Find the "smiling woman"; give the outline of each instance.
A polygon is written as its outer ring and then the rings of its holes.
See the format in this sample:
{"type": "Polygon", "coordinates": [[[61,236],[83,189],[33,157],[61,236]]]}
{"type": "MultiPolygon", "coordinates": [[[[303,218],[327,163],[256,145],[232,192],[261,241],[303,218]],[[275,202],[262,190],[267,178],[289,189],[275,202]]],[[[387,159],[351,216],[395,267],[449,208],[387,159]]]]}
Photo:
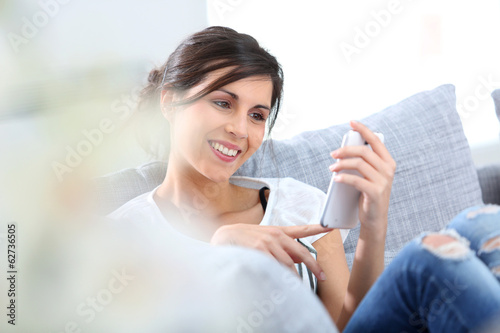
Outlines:
{"type": "MultiPolygon", "coordinates": [[[[343,291],[346,287],[348,272],[342,245],[347,234],[336,229],[323,238],[328,231],[317,223],[324,195],[320,190],[292,179],[255,179],[232,176],[259,148],[266,133],[270,133],[275,123],[280,106],[283,87],[283,73],[277,60],[259,45],[253,37],[224,27],[210,27],[189,37],[181,43],[164,64],[150,73],[149,83],[140,93],[139,111],[146,115],[161,112],[169,125],[170,145],[167,170],[164,181],[151,192],[134,199],[111,214],[114,219],[136,217],[172,227],[172,233],[184,238],[198,246],[236,244],[258,249],[270,255],[302,276],[304,283],[314,290],[327,290],[326,286],[335,282],[339,290],[333,303],[336,314],[340,313],[343,291]],[[343,266],[337,267],[336,278],[326,284],[325,274],[316,260],[316,256],[327,261],[336,256],[343,266]],[[333,245],[318,253],[312,244],[322,239],[325,244],[333,245]],[[301,203],[290,209],[291,202],[301,203]]],[[[330,293],[320,294],[326,301],[336,289],[331,287],[330,293]]]]}
{"type": "MultiPolygon", "coordinates": [[[[217,70],[209,74],[200,84],[184,93],[172,93],[168,90],[162,90],[162,112],[171,125],[171,151],[169,159],[169,171],[165,180],[165,184],[173,184],[178,178],[174,170],[179,170],[178,163],[187,162],[204,179],[211,181],[220,182],[228,179],[261,145],[264,137],[266,120],[269,116],[271,108],[273,84],[269,76],[255,76],[238,80],[216,90],[210,92],[204,96],[186,105],[182,101],[183,96],[188,100],[235,69],[235,68],[217,70]]],[[[166,189],[161,186],[157,194],[162,195],[166,189]]],[[[197,177],[195,182],[199,184],[205,182],[197,177]]]]}
{"type": "MultiPolygon", "coordinates": [[[[461,250],[468,255],[459,258],[437,255],[442,249],[430,249],[427,243],[443,236],[433,234],[409,244],[384,273],[384,251],[387,229],[389,203],[396,163],[380,139],[366,126],[353,120],[350,124],[371,147],[345,146],[330,154],[339,160],[329,169],[333,172],[353,170],[358,174],[343,173],[334,181],[355,187],[361,193],[358,204],[360,225],[359,235],[351,273],[347,265],[343,244],[347,235],[345,231],[327,229],[318,224],[326,194],[318,189],[291,178],[251,178],[234,176],[235,172],[260,148],[267,130],[271,132],[279,109],[283,83],[281,67],[273,56],[259,46],[254,38],[225,27],[210,27],[185,39],[163,66],[152,71],[149,78],[150,84],[143,90],[140,108],[148,103],[170,126],[170,147],[167,171],[163,182],[154,189],[133,199],[109,215],[112,219],[127,220],[142,228],[161,226],[185,247],[208,252],[212,245],[237,245],[259,250],[291,269],[319,297],[332,319],[344,332],[417,331],[427,328],[441,332],[475,329],[500,313],[500,286],[494,275],[483,267],[485,263],[498,262],[499,251],[481,260],[472,254],[464,241],[461,250]],[[449,279],[470,285],[457,299],[456,303],[442,307],[445,311],[438,317],[432,306],[443,303],[439,298],[446,290],[449,279]],[[471,281],[469,271],[482,271],[476,282],[471,281]],[[418,290],[431,290],[431,293],[414,293],[418,290]],[[430,309],[430,314],[419,309],[430,309]]],[[[477,220],[458,218],[452,226],[465,238],[472,239],[463,225],[481,225],[479,239],[496,239],[500,210],[487,208],[489,215],[480,214],[477,220]]],[[[255,280],[256,285],[270,283],[266,280],[255,280]]],[[[446,242],[457,242],[449,238],[446,242]]]]}

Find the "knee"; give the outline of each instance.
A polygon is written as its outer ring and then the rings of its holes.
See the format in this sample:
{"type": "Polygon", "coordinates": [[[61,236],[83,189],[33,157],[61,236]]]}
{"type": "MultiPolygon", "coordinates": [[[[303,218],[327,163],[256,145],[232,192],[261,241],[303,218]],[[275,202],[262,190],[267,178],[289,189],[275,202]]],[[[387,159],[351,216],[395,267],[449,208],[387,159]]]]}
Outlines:
{"type": "Polygon", "coordinates": [[[492,223],[500,218],[500,206],[498,205],[486,204],[488,205],[481,205],[470,207],[460,212],[449,224],[450,228],[454,228],[457,226],[475,224],[483,222],[488,221],[492,223]]]}
{"type": "MultiPolygon", "coordinates": [[[[460,236],[453,230],[449,229],[441,232],[429,234],[422,239],[422,246],[429,251],[438,257],[444,259],[464,259],[470,251],[468,240],[460,236]]],[[[483,253],[490,253],[496,251],[500,251],[500,235],[486,239],[481,245],[480,252],[483,253]]],[[[489,266],[489,268],[493,275],[500,279],[500,265],[494,264],[489,266]]]]}
{"type": "Polygon", "coordinates": [[[468,240],[462,237],[457,233],[453,230],[448,230],[437,233],[433,233],[425,236],[422,240],[422,244],[424,248],[425,248],[435,255],[441,258],[446,259],[456,259],[465,258],[470,251],[469,244],[468,240]]]}
{"type": "Polygon", "coordinates": [[[486,204],[488,205],[477,206],[469,209],[464,212],[468,220],[475,219],[478,217],[485,215],[488,216],[496,215],[500,215],[500,206],[491,204],[486,204]]]}
{"type": "Polygon", "coordinates": [[[484,241],[485,242],[481,245],[480,250],[482,252],[489,253],[487,252],[499,251],[500,249],[500,235],[488,239],[484,241]]]}
{"type": "MultiPolygon", "coordinates": [[[[484,253],[490,253],[498,251],[500,251],[500,235],[498,236],[492,237],[486,240],[481,244],[480,248],[479,253],[483,254],[484,253]]],[[[492,273],[498,278],[500,278],[500,265],[498,261],[493,263],[490,267],[492,273]]]]}
{"type": "Polygon", "coordinates": [[[480,253],[487,253],[500,250],[500,235],[498,235],[498,231],[500,228],[500,206],[496,205],[483,205],[470,210],[466,214],[466,218],[469,220],[486,219],[490,220],[491,218],[491,223],[496,225],[496,228],[490,228],[490,235],[494,233],[494,235],[481,240],[478,251],[480,253]]]}
{"type": "Polygon", "coordinates": [[[448,224],[446,228],[454,230],[471,241],[471,246],[476,252],[480,252],[481,243],[484,243],[483,235],[498,235],[500,228],[500,206],[496,205],[482,205],[471,207],[463,211],[459,214],[448,224]]]}

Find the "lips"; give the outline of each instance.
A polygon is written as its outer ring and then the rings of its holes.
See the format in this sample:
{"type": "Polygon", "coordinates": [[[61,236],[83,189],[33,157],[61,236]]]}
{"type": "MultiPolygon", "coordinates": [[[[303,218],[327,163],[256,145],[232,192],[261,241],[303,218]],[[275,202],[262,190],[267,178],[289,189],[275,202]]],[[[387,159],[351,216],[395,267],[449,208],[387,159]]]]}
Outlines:
{"type": "Polygon", "coordinates": [[[238,152],[238,150],[236,149],[230,149],[227,147],[223,145],[216,142],[211,142],[211,146],[216,150],[223,154],[231,157],[235,156],[238,152]]]}
{"type": "Polygon", "coordinates": [[[228,142],[220,141],[209,141],[209,144],[216,155],[217,156],[221,159],[226,162],[231,162],[235,160],[237,156],[241,153],[241,149],[237,146],[228,142]]]}

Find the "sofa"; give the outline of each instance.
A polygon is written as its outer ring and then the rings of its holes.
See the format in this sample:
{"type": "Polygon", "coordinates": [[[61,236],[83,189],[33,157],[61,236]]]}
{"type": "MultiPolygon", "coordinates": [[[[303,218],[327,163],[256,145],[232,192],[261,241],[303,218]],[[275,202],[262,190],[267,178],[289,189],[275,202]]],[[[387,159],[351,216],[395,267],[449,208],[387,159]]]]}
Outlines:
{"type": "MultiPolygon", "coordinates": [[[[360,120],[370,128],[384,134],[386,147],[397,163],[397,167],[390,200],[388,228],[384,263],[389,264],[405,244],[423,231],[438,231],[459,212],[468,207],[484,203],[500,203],[500,164],[475,167],[456,107],[455,87],[449,84],[427,91],[423,91],[360,120]]],[[[331,177],[328,167],[333,161],[328,153],[340,146],[342,136],[350,128],[348,124],[339,124],[318,130],[305,132],[290,139],[277,141],[266,140],[260,149],[238,170],[237,175],[257,177],[292,177],[326,191],[331,177]]],[[[107,214],[132,198],[153,189],[163,180],[167,166],[166,162],[154,161],[135,168],[125,169],[94,179],[96,209],[103,214],[107,214]]],[[[359,233],[359,226],[351,230],[344,244],[347,262],[351,266],[359,233]]],[[[496,112],[500,120],[500,89],[491,93],[496,105],[496,112]]]]}

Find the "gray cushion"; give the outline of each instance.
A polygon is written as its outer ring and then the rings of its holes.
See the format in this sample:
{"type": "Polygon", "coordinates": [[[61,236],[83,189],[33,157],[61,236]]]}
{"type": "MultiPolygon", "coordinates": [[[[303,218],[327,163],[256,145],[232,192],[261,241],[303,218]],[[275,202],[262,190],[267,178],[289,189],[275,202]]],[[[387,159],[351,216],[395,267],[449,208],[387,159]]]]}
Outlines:
{"type": "MultiPolygon", "coordinates": [[[[500,204],[500,164],[492,164],[494,165],[489,165],[478,168],[478,172],[479,180],[481,185],[483,200],[485,203],[500,204]]],[[[491,93],[495,106],[496,114],[500,122],[500,89],[496,89],[491,93]]]]}
{"type": "Polygon", "coordinates": [[[479,180],[481,186],[483,202],[485,203],[494,204],[500,205],[500,163],[495,165],[490,165],[482,166],[477,169],[479,180]]]}
{"type": "Polygon", "coordinates": [[[162,182],[166,174],[167,164],[163,162],[155,161],[143,165],[137,168],[132,168],[126,169],[94,179],[93,184],[93,193],[95,193],[93,203],[97,212],[104,215],[108,214],[136,196],[152,190],[162,182]]]}
{"type": "MultiPolygon", "coordinates": [[[[406,242],[425,230],[439,230],[454,216],[465,208],[482,202],[478,178],[456,108],[455,88],[451,85],[444,85],[432,90],[419,93],[362,120],[369,127],[384,134],[387,147],[398,165],[394,181],[389,212],[389,222],[386,246],[386,264],[388,264],[406,242]]],[[[266,143],[238,170],[237,174],[258,177],[292,177],[317,187],[326,192],[331,176],[328,166],[334,161],[328,153],[340,146],[342,136],[349,128],[347,123],[320,130],[305,132],[291,139],[266,143]]],[[[164,171],[166,164],[157,162],[138,169],[126,170],[98,180],[100,190],[99,201],[112,202],[108,207],[118,206],[118,201],[138,195],[149,190],[161,181],[161,175],[164,171]],[[106,198],[109,194],[119,196],[120,200],[106,198]]],[[[345,244],[346,253],[349,265],[352,261],[359,232],[359,227],[352,230],[345,244]]]]}

